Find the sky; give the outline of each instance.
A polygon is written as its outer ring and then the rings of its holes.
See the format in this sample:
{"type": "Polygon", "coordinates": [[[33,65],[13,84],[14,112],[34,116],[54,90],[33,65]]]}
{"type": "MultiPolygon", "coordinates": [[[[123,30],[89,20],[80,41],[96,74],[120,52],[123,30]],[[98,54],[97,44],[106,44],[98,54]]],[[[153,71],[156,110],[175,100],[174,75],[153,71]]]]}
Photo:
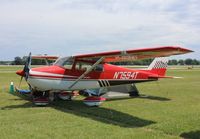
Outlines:
{"type": "Polygon", "coordinates": [[[132,49],[141,48],[161,46],[181,46],[196,51],[193,53],[184,55],[174,58],[193,58],[200,59],[200,1],[198,0],[0,0],[0,60],[13,60],[17,55],[22,57],[30,52],[35,55],[38,54],[43,54],[63,56],[69,56],[79,54],[93,53],[107,51],[132,49]]]}

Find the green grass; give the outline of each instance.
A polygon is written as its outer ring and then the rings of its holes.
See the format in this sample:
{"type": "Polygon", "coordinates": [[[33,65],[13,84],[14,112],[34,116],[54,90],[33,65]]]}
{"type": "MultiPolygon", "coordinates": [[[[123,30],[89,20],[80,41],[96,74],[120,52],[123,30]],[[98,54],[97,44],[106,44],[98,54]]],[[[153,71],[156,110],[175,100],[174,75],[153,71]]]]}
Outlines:
{"type": "MultiPolygon", "coordinates": [[[[138,138],[160,138],[172,139],[181,138],[200,138],[200,69],[195,69],[191,70],[183,69],[169,70],[168,75],[172,75],[184,77],[183,79],[164,79],[158,82],[146,83],[137,85],[142,95],[147,95],[138,98],[109,101],[105,102],[101,107],[88,107],[83,104],[80,97],[73,101],[59,101],[54,103],[47,107],[35,107],[30,101],[26,100],[19,96],[8,94],[9,85],[12,80],[18,86],[20,77],[16,76],[14,72],[22,67],[0,67],[0,83],[1,87],[0,94],[0,138],[7,139],[20,138],[50,138],[54,139],[67,138],[105,138],[138,138]]],[[[26,84],[24,81],[21,87],[26,88],[26,84]]]]}

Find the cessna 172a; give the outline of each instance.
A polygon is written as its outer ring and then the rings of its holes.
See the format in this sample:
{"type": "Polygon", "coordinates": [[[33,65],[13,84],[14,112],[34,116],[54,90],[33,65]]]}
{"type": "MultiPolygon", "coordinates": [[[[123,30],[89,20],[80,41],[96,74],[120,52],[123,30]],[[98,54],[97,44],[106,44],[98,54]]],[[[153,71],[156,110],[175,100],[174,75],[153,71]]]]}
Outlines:
{"type": "Polygon", "coordinates": [[[133,84],[138,83],[156,81],[161,78],[175,78],[170,76],[165,76],[168,61],[166,57],[173,55],[177,55],[192,52],[191,50],[183,48],[176,46],[165,46],[163,47],[148,48],[142,49],[137,49],[122,51],[115,51],[99,53],[79,55],[68,57],[60,57],[62,58],[47,56],[31,56],[31,53],[28,57],[24,69],[16,72],[22,78],[24,77],[31,89],[31,93],[33,97],[33,102],[38,105],[46,105],[52,98],[56,93],[62,98],[66,98],[70,99],[73,95],[73,91],[78,91],[82,94],[87,94],[88,98],[84,99],[85,104],[92,106],[98,106],[101,102],[105,100],[102,95],[106,94],[108,90],[112,90],[113,87],[118,86],[127,86],[131,89],[129,91],[130,95],[138,95],[137,87],[133,84]],[[140,60],[150,58],[155,58],[147,69],[131,69],[110,64],[109,63],[140,60]],[[53,59],[57,60],[52,65],[34,68],[30,68],[31,62],[31,58],[36,58],[53,59]]]}

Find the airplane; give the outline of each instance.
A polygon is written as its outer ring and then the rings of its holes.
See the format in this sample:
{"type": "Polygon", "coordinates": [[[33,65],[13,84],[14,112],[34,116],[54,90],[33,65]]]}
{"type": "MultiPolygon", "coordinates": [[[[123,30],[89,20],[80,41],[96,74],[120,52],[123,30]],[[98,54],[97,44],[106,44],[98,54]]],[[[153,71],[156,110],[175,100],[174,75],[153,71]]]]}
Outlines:
{"type": "Polygon", "coordinates": [[[25,79],[29,86],[31,95],[32,95],[34,104],[39,105],[47,105],[51,101],[58,97],[65,100],[71,99],[75,96],[80,94],[86,96],[87,96],[83,101],[86,105],[91,106],[98,106],[107,99],[103,96],[110,91],[125,87],[128,88],[125,93],[129,93],[131,97],[132,96],[138,96],[139,93],[135,85],[137,83],[149,82],[153,81],[157,81],[162,78],[177,78],[170,76],[165,76],[166,72],[168,60],[167,57],[172,55],[176,55],[185,54],[194,51],[178,46],[164,46],[160,47],[154,47],[150,48],[136,49],[120,51],[114,51],[98,53],[87,54],[71,56],[67,57],[47,56],[31,56],[31,52],[28,57],[25,64],[23,69],[16,72],[20,77],[25,79]],[[133,69],[117,66],[110,63],[121,62],[134,61],[139,60],[148,59],[151,58],[155,58],[152,62],[147,69],[133,69]],[[33,68],[30,67],[32,58],[40,59],[53,60],[57,60],[51,65],[33,68]]]}

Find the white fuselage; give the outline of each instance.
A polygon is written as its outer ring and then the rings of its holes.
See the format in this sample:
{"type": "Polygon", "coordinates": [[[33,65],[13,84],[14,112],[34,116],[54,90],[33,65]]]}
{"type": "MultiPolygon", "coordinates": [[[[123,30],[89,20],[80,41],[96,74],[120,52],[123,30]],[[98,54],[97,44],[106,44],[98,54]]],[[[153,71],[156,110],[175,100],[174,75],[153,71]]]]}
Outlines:
{"type": "Polygon", "coordinates": [[[89,79],[83,79],[78,82],[71,88],[70,87],[75,81],[77,79],[68,79],[66,75],[56,74],[42,72],[38,72],[32,71],[30,69],[30,76],[29,76],[27,81],[31,86],[33,88],[40,91],[52,91],[73,90],[79,90],[95,88],[100,88],[98,81],[99,80],[89,79]]]}

